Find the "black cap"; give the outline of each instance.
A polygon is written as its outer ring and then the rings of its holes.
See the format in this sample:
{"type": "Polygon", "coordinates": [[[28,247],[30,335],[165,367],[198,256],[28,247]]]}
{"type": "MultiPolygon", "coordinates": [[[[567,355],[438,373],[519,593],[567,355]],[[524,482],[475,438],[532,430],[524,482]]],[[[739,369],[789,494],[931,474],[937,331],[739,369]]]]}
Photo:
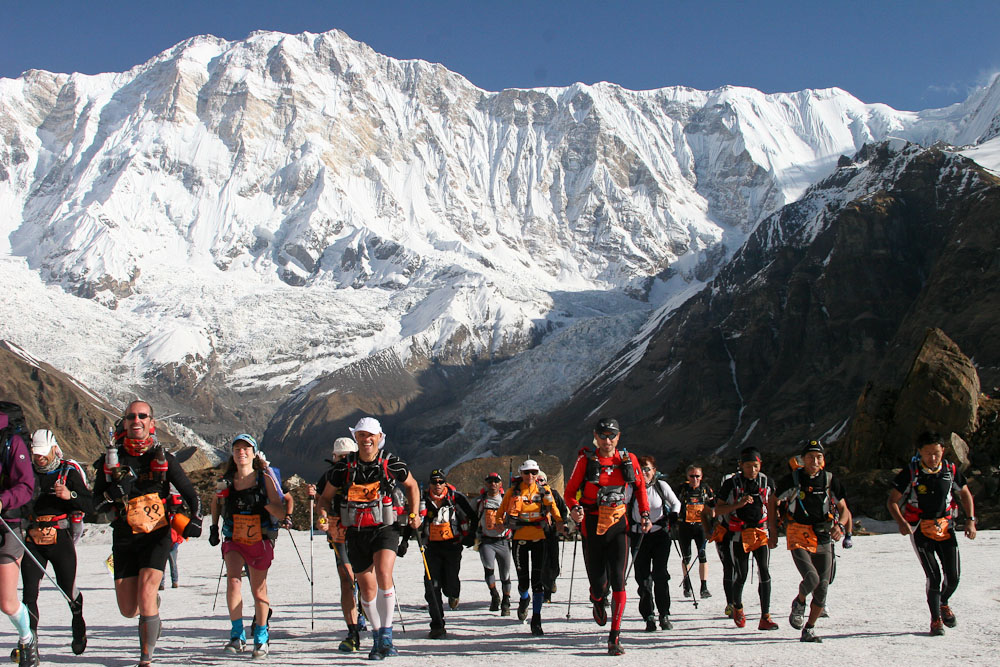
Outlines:
{"type": "Polygon", "coordinates": [[[439,469],[435,469],[430,473],[429,480],[432,482],[438,481],[445,482],[446,480],[446,476],[443,470],[439,469]]]}
{"type": "Polygon", "coordinates": [[[749,447],[741,451],[739,458],[740,463],[756,461],[761,461],[762,458],[759,450],[753,447],[749,447]]]}
{"type": "Polygon", "coordinates": [[[818,439],[811,439],[805,443],[801,451],[801,455],[804,455],[810,452],[817,452],[821,454],[826,454],[822,442],[818,439]]]}
{"type": "Polygon", "coordinates": [[[601,417],[594,426],[594,431],[598,433],[610,433],[615,434],[619,433],[621,429],[617,420],[613,418],[605,417],[601,417]]]}

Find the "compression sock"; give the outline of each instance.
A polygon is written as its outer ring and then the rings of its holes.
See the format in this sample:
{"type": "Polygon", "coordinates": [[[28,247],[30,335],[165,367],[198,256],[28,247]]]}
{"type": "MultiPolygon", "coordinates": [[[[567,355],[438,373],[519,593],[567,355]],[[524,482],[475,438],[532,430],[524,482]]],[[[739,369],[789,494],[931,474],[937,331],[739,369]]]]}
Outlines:
{"type": "Polygon", "coordinates": [[[380,618],[382,628],[391,630],[394,615],[395,595],[395,591],[394,586],[387,589],[378,589],[375,603],[378,609],[378,614],[380,618]]]}
{"type": "Polygon", "coordinates": [[[381,626],[380,614],[376,602],[377,598],[370,600],[361,600],[362,606],[368,619],[369,624],[373,631],[378,630],[381,626]]]}
{"type": "Polygon", "coordinates": [[[138,627],[139,628],[140,648],[141,653],[140,662],[152,662],[155,645],[160,633],[161,622],[159,614],[152,616],[144,616],[140,615],[138,627]]]}
{"type": "Polygon", "coordinates": [[[533,592],[532,597],[532,611],[534,615],[540,615],[542,608],[544,600],[544,593],[539,591],[540,592],[533,592]]]}
{"type": "Polygon", "coordinates": [[[624,591],[614,591],[612,594],[612,622],[611,627],[612,631],[616,631],[620,630],[621,623],[625,608],[626,602],[626,592],[624,591]]]}
{"type": "Polygon", "coordinates": [[[30,616],[27,608],[22,602],[17,611],[12,615],[7,616],[17,631],[19,636],[19,640],[22,644],[26,644],[30,642],[33,636],[30,626],[30,616]]]}

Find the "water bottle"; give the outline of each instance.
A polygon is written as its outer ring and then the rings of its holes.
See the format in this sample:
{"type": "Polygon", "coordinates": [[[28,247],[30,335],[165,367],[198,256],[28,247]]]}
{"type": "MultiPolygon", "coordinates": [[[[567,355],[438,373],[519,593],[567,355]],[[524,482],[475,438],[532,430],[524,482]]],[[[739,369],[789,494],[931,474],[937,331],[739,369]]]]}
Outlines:
{"type": "Polygon", "coordinates": [[[394,523],[396,518],[396,512],[390,496],[383,496],[381,503],[381,521],[382,525],[390,525],[394,523]]]}
{"type": "Polygon", "coordinates": [[[114,441],[114,432],[113,428],[109,428],[109,442],[105,457],[104,470],[106,481],[110,482],[118,477],[117,473],[120,467],[117,448],[114,441]]]}

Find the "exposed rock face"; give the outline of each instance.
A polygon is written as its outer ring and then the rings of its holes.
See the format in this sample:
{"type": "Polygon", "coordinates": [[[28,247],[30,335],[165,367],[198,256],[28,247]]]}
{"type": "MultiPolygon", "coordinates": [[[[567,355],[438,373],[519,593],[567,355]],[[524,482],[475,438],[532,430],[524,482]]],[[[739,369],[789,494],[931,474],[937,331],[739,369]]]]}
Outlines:
{"type": "MultiPolygon", "coordinates": [[[[938,150],[885,144],[866,148],[796,202],[764,221],[733,260],[706,289],[674,311],[648,341],[639,341],[568,405],[543,421],[551,425],[531,435],[558,448],[565,458],[589,436],[587,415],[599,405],[602,413],[616,415],[623,425],[623,440],[635,451],[649,451],[666,460],[689,453],[732,452],[745,445],[786,451],[808,436],[835,438],[846,427],[858,397],[869,380],[877,387],[899,387],[926,328],[937,325],[973,354],[986,385],[997,384],[1000,345],[994,332],[996,313],[1000,311],[1000,269],[995,248],[1000,247],[1000,182],[970,162],[938,150]]],[[[944,420],[948,423],[966,423],[974,404],[965,403],[944,420]]]]}
{"type": "Polygon", "coordinates": [[[483,487],[485,476],[495,471],[502,476],[504,490],[510,485],[510,475],[518,476],[519,466],[529,457],[537,462],[541,471],[545,472],[549,486],[562,492],[566,481],[562,464],[558,457],[538,452],[519,456],[489,457],[478,458],[458,464],[448,472],[448,482],[466,494],[478,494],[483,487]]]}
{"type": "MultiPolygon", "coordinates": [[[[108,428],[121,413],[120,409],[114,407],[78,382],[47,364],[37,360],[7,341],[0,341],[0,374],[3,378],[3,390],[0,399],[17,403],[23,407],[28,428],[32,431],[44,428],[52,430],[65,456],[78,460],[92,479],[93,471],[89,464],[97,460],[105,450],[108,434],[108,428]]],[[[157,432],[158,437],[182,462],[183,468],[190,470],[210,465],[210,460],[199,448],[183,446],[164,423],[160,423],[157,432]]]]}
{"type": "Polygon", "coordinates": [[[900,465],[913,455],[916,438],[923,430],[956,436],[950,455],[967,467],[969,460],[966,441],[976,431],[980,390],[979,379],[974,366],[953,341],[938,329],[929,329],[901,387],[867,388],[858,405],[858,413],[847,439],[849,464],[853,467],[900,465]]]}

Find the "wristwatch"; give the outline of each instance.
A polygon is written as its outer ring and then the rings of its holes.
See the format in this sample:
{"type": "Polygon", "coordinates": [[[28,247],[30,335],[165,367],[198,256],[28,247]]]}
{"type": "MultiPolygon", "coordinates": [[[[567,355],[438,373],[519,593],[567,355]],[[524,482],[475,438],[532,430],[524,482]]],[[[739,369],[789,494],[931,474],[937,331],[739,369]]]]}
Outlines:
{"type": "Polygon", "coordinates": [[[975,516],[970,516],[968,517],[967,518],[967,522],[970,521],[975,523],[977,520],[975,516]]]}
{"type": "Polygon", "coordinates": [[[76,499],[78,496],[77,492],[73,491],[70,491],[70,498],[72,499],[76,499]]]}

